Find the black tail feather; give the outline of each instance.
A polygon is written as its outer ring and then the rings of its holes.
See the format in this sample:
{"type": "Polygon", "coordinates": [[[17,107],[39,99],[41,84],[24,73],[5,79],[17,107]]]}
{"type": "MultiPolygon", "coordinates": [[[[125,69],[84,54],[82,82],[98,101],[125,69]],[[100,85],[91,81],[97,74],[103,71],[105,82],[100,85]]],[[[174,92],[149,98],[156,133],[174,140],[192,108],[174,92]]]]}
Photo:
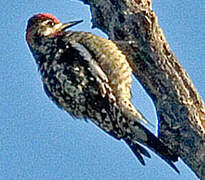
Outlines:
{"type": "Polygon", "coordinates": [[[148,152],[145,148],[141,146],[137,143],[133,143],[132,141],[128,139],[124,139],[124,141],[128,144],[130,148],[133,152],[134,153],[136,153],[136,151],[139,153],[144,155],[145,156],[149,158],[151,158],[150,154],[148,152]]]}
{"type": "Polygon", "coordinates": [[[147,150],[141,146],[136,143],[131,142],[129,139],[125,139],[125,141],[128,145],[132,151],[138,159],[142,165],[145,165],[145,162],[141,154],[145,155],[145,156],[150,158],[151,157],[147,150]]]}
{"type": "Polygon", "coordinates": [[[145,162],[142,155],[146,156],[146,157],[150,158],[150,155],[146,149],[137,143],[138,142],[144,145],[154,152],[166,162],[178,173],[180,173],[176,166],[175,166],[173,162],[176,162],[178,158],[178,156],[171,151],[168,147],[164,145],[164,143],[147,129],[141,124],[137,122],[132,128],[132,131],[135,130],[135,137],[131,138],[129,136],[124,138],[124,140],[129,146],[133,152],[142,164],[145,165],[145,162]]]}

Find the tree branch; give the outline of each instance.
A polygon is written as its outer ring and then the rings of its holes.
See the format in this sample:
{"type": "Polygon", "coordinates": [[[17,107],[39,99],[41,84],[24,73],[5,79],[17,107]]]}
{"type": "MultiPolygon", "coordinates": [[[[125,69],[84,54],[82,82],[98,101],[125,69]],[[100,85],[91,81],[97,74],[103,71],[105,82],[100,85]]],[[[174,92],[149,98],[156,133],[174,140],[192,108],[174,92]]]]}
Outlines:
{"type": "Polygon", "coordinates": [[[92,16],[93,27],[97,27],[103,31],[113,40],[117,43],[119,47],[127,57],[135,75],[152,99],[156,108],[159,123],[158,132],[159,136],[164,142],[168,146],[193,170],[198,177],[202,179],[205,178],[205,106],[203,101],[193,84],[185,69],[182,67],[169,46],[158,23],[157,18],[151,7],[151,0],[81,0],[86,4],[90,5],[92,16]]]}

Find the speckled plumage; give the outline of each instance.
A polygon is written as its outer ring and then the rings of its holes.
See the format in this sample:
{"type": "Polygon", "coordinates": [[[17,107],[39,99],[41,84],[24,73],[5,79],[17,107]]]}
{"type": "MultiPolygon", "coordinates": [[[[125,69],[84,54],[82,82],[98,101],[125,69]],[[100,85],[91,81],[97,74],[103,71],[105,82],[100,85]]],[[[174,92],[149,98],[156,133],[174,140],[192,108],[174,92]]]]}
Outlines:
{"type": "Polygon", "coordinates": [[[177,156],[172,153],[165,145],[140,123],[140,121],[146,121],[141,114],[133,105],[130,100],[131,98],[131,76],[132,70],[127,61],[126,58],[112,41],[102,38],[86,32],[80,32],[64,31],[64,29],[77,23],[73,22],[66,26],[66,25],[59,23],[57,19],[47,14],[40,14],[32,17],[28,23],[26,37],[27,42],[39,68],[42,78],[44,88],[47,94],[59,107],[64,109],[74,117],[87,119],[88,118],[103,130],[117,139],[123,139],[130,147],[142,164],[145,164],[142,155],[150,157],[146,149],[139,145],[138,142],[148,147],[162,158],[172,167],[178,172],[173,162],[177,160],[177,156]]]}

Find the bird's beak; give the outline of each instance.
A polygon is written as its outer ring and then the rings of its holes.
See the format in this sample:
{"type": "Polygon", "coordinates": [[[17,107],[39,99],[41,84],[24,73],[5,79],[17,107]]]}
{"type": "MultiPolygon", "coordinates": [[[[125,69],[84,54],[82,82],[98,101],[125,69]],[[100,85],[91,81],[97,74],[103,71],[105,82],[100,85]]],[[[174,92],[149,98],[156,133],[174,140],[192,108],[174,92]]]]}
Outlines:
{"type": "Polygon", "coordinates": [[[84,21],[82,20],[78,20],[80,21],[74,21],[66,23],[61,24],[61,28],[60,26],[61,31],[64,31],[66,29],[78,24],[84,21]]]}

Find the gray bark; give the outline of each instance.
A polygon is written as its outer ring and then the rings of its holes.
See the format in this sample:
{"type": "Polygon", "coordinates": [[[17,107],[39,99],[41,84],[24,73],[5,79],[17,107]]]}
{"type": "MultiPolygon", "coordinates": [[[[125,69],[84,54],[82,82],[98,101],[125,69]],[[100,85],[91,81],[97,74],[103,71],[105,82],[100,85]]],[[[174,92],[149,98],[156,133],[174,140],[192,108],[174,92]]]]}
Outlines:
{"type": "Polygon", "coordinates": [[[194,86],[189,76],[176,57],[170,48],[165,38],[161,29],[158,24],[157,18],[151,7],[151,0],[81,0],[86,4],[90,5],[93,27],[97,27],[107,34],[111,40],[116,41],[119,47],[127,57],[129,62],[133,69],[134,74],[153,101],[157,112],[158,120],[158,135],[166,145],[167,145],[192,169],[199,178],[205,179],[205,104],[194,86]]]}

